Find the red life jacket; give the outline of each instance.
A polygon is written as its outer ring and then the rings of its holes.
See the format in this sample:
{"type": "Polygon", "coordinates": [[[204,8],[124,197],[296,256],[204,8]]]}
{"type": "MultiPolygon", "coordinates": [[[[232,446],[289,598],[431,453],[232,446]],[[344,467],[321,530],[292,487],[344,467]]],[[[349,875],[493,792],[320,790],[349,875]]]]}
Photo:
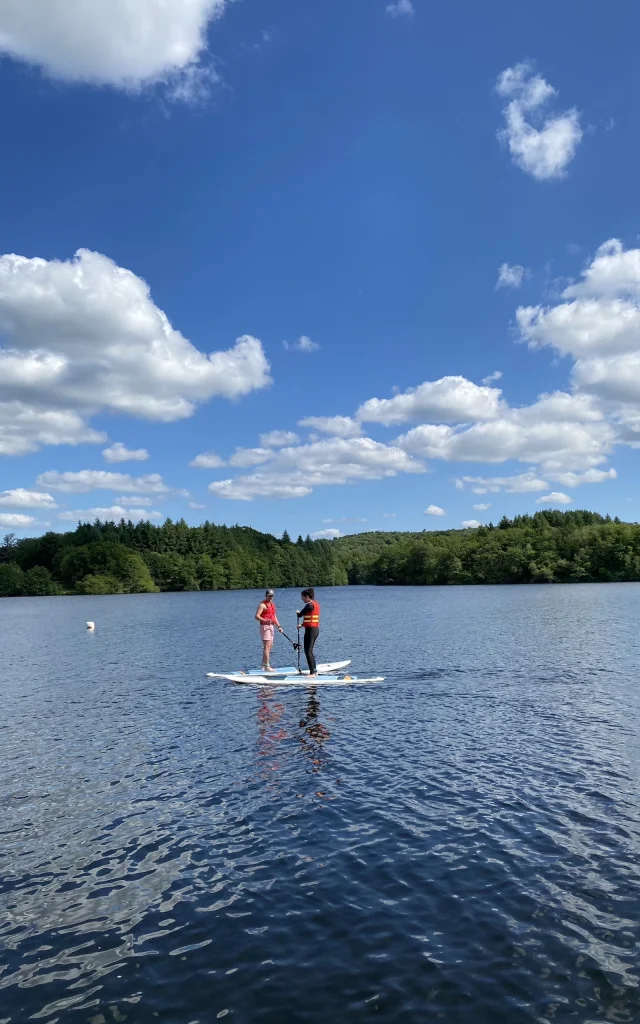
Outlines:
{"type": "Polygon", "coordinates": [[[263,624],[274,623],[277,617],[275,603],[272,601],[265,604],[261,616],[263,624]]]}
{"type": "Polygon", "coordinates": [[[308,628],[311,627],[319,627],[320,621],[320,606],[318,602],[314,600],[311,600],[306,603],[312,606],[312,612],[305,612],[302,622],[303,626],[308,628]]]}

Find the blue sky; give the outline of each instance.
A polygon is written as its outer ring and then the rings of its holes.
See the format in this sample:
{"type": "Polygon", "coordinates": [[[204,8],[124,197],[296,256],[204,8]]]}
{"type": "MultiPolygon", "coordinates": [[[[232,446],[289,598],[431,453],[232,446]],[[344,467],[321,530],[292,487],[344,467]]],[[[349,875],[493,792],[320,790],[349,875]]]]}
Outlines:
{"type": "Polygon", "coordinates": [[[588,508],[638,520],[640,421],[640,233],[637,179],[638,11],[630,6],[612,16],[596,3],[479,6],[473,2],[284,0],[94,1],[88,20],[81,0],[9,0],[0,11],[0,86],[5,94],[0,199],[0,528],[22,535],[72,527],[78,517],[130,515],[245,524],[277,533],[458,527],[544,507],[588,508]]]}

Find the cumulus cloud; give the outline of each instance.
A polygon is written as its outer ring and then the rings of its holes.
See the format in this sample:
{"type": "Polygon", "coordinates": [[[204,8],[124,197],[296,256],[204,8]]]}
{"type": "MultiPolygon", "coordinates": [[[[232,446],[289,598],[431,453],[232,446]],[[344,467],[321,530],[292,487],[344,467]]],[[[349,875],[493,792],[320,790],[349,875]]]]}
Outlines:
{"type": "Polygon", "coordinates": [[[97,507],[73,511],[69,510],[59,514],[58,518],[63,521],[80,522],[85,522],[98,520],[107,521],[131,520],[133,522],[145,520],[158,520],[163,518],[159,512],[146,509],[129,508],[118,505],[107,507],[97,507]]]}
{"type": "Polygon", "coordinates": [[[0,513],[0,527],[12,529],[21,529],[32,525],[36,523],[36,518],[22,514],[0,513]]]}
{"type": "Polygon", "coordinates": [[[393,519],[397,518],[397,514],[393,513],[384,513],[382,518],[386,518],[393,519]]]}
{"type": "Polygon", "coordinates": [[[500,141],[507,146],[516,165],[539,181],[557,179],[563,177],[576,152],[583,135],[578,112],[573,108],[561,114],[545,118],[544,110],[557,93],[546,80],[534,72],[532,64],[525,62],[507,69],[499,76],[496,87],[498,94],[507,101],[503,111],[505,126],[498,134],[500,141]]]}
{"type": "Polygon", "coordinates": [[[465,529],[476,529],[482,525],[479,520],[472,519],[463,521],[461,525],[465,529]]]}
{"type": "Polygon", "coordinates": [[[157,474],[150,474],[142,477],[134,478],[127,474],[98,470],[82,470],[75,472],[68,472],[48,471],[40,475],[36,480],[39,485],[59,492],[79,494],[88,493],[94,490],[109,490],[134,493],[166,495],[171,493],[171,489],[164,482],[161,476],[157,474]]]}
{"type": "Polygon", "coordinates": [[[479,511],[487,511],[492,507],[491,503],[479,503],[473,505],[473,509],[479,511]]]}
{"type": "Polygon", "coordinates": [[[456,481],[456,485],[461,489],[469,485],[474,494],[482,494],[490,492],[495,493],[502,491],[509,493],[522,493],[533,492],[546,489],[548,485],[547,481],[541,479],[532,471],[516,475],[505,477],[463,476],[456,481]]]}
{"type": "Polygon", "coordinates": [[[434,504],[430,504],[425,510],[424,514],[431,516],[445,516],[446,514],[444,509],[434,504]]]}
{"type": "Polygon", "coordinates": [[[45,492],[40,492],[28,490],[21,488],[11,489],[0,492],[0,507],[17,508],[44,509],[55,509],[57,505],[52,495],[45,492]]]}
{"type": "Polygon", "coordinates": [[[498,272],[498,278],[496,284],[496,289],[507,288],[520,288],[523,282],[525,272],[525,268],[520,265],[509,265],[507,262],[500,265],[498,272]]]}
{"type": "Polygon", "coordinates": [[[397,438],[395,443],[409,454],[419,458],[443,459],[447,461],[496,463],[513,460],[540,465],[544,473],[584,470],[602,464],[610,451],[616,436],[612,428],[607,422],[583,423],[572,421],[545,422],[531,419],[527,411],[523,415],[520,410],[512,410],[497,421],[454,428],[442,425],[422,425],[397,438]]]}
{"type": "Polygon", "coordinates": [[[101,452],[106,461],[110,463],[118,463],[128,461],[145,461],[149,459],[149,452],[145,449],[127,449],[125,445],[121,442],[116,442],[101,452]]]}
{"type": "Polygon", "coordinates": [[[572,498],[563,492],[550,492],[552,493],[539,497],[536,501],[537,504],[552,505],[564,505],[572,503],[572,498]]]}
{"type": "Polygon", "coordinates": [[[80,250],[72,260],[64,262],[10,255],[0,256],[0,334],[5,345],[0,350],[0,453],[21,454],[36,450],[41,444],[94,443],[107,439],[87,424],[87,418],[101,411],[167,422],[192,416],[197,404],[216,396],[234,399],[270,384],[269,367],[260,341],[247,335],[237,340],[232,348],[207,355],[199,351],[170,324],[165,314],[152,301],[147,283],[99,253],[80,250]]]}
{"type": "Polygon", "coordinates": [[[386,13],[391,17],[412,17],[414,13],[414,8],[412,0],[392,0],[386,7],[386,13]]]}
{"type": "Polygon", "coordinates": [[[372,480],[395,476],[400,473],[422,473],[426,469],[421,463],[396,446],[383,444],[368,438],[332,438],[270,452],[271,457],[263,470],[252,474],[209,484],[209,490],[217,496],[229,499],[249,501],[259,498],[293,498],[307,496],[315,487],[342,484],[359,480],[372,480]]]}
{"type": "Polygon", "coordinates": [[[276,430],[260,435],[260,445],[264,448],[279,448],[297,444],[300,440],[298,435],[292,431],[276,430]]]}
{"type": "Polygon", "coordinates": [[[206,63],[207,27],[210,21],[224,10],[225,0],[91,0],[90,5],[83,0],[4,0],[0,8],[0,53],[40,67],[48,75],[65,80],[95,83],[135,91],[148,84],[165,81],[175,98],[190,99],[214,73],[206,63]]]}
{"type": "Polygon", "coordinates": [[[357,437],[362,434],[362,429],[359,423],[353,417],[336,415],[324,417],[316,416],[310,416],[298,421],[298,425],[316,431],[334,436],[345,438],[357,437]]]}
{"type": "Polygon", "coordinates": [[[283,341],[283,347],[287,350],[293,350],[305,353],[310,353],[319,349],[320,345],[312,340],[308,337],[303,335],[295,343],[289,343],[287,340],[283,341]]]}
{"type": "Polygon", "coordinates": [[[472,420],[490,420],[499,416],[502,406],[500,389],[477,385],[461,376],[448,376],[437,380],[424,383],[388,399],[373,398],[361,405],[357,412],[357,418],[364,422],[376,422],[387,426],[412,421],[458,422],[472,420]]]}
{"type": "Polygon", "coordinates": [[[334,539],[341,536],[341,531],[338,529],[334,529],[330,528],[327,529],[316,531],[311,534],[312,539],[334,539]]]}
{"type": "Polygon", "coordinates": [[[221,467],[225,465],[224,461],[216,452],[206,452],[198,455],[192,460],[190,461],[189,466],[194,468],[209,469],[213,469],[221,467]]]}
{"type": "Polygon", "coordinates": [[[566,286],[559,302],[551,306],[520,307],[516,314],[522,338],[533,348],[550,347],[560,354],[575,359],[571,375],[574,392],[582,401],[591,401],[594,408],[609,415],[616,426],[619,440],[636,446],[640,434],[640,248],[626,250],[618,239],[610,239],[598,249],[594,258],[583,270],[581,280],[566,286]]]}
{"type": "Polygon", "coordinates": [[[274,453],[272,449],[262,448],[244,449],[246,448],[237,448],[235,452],[229,460],[229,464],[235,467],[246,468],[262,464],[269,461],[274,458],[274,453]]]}

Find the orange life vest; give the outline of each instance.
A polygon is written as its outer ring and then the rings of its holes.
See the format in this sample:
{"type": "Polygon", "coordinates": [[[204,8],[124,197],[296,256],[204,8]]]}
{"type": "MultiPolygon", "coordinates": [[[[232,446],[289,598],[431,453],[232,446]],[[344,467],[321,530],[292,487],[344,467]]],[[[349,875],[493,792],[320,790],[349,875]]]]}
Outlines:
{"type": "Polygon", "coordinates": [[[320,604],[316,601],[308,601],[307,604],[312,606],[312,611],[304,614],[302,622],[303,626],[307,628],[310,627],[319,627],[320,621],[320,604]]]}

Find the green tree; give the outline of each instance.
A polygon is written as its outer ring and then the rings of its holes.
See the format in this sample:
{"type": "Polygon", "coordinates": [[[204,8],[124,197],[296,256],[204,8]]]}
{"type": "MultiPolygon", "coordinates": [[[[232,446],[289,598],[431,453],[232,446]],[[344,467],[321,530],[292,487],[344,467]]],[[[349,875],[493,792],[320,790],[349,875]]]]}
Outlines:
{"type": "Polygon", "coordinates": [[[105,595],[122,594],[124,590],[121,582],[113,577],[106,575],[96,575],[90,574],[79,581],[76,588],[78,593],[88,595],[105,595]]]}

